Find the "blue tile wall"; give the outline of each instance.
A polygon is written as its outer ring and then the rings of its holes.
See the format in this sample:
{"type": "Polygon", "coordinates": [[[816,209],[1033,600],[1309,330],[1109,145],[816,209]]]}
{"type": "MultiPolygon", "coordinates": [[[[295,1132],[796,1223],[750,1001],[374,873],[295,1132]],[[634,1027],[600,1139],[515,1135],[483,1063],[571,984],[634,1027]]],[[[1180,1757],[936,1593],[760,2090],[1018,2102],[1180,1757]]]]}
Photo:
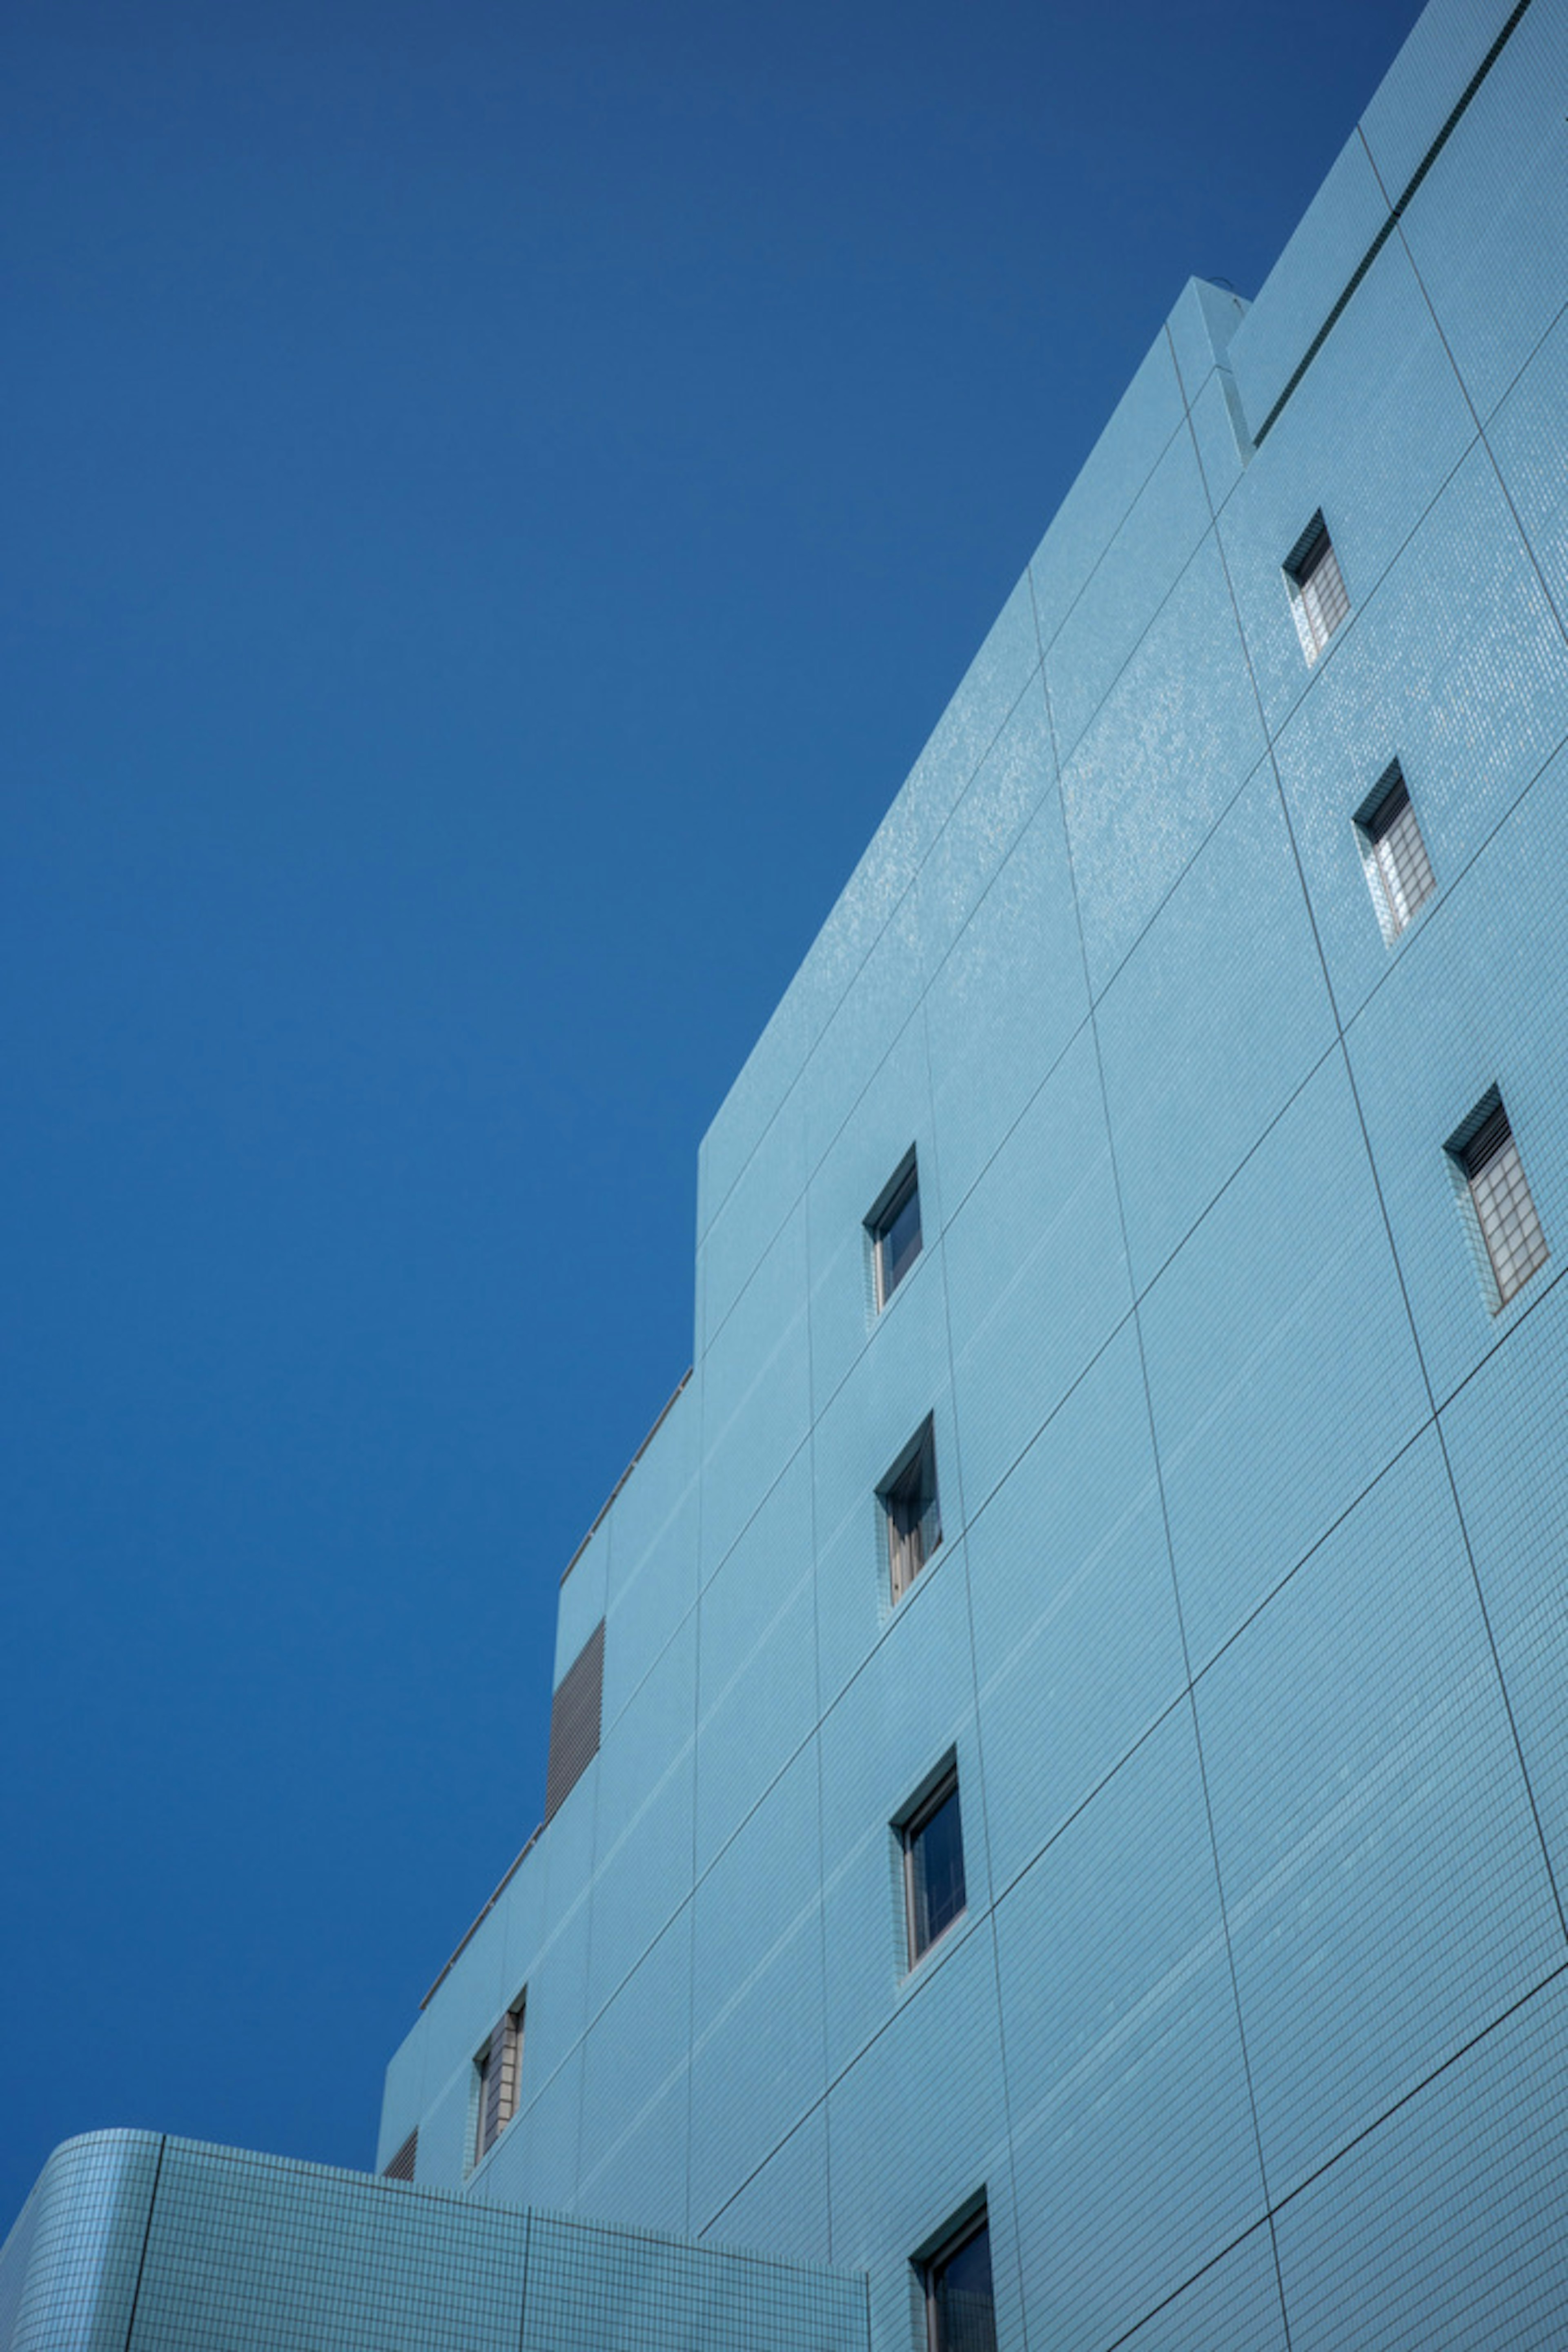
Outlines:
{"type": "Polygon", "coordinates": [[[1568,1956],[1436,1430],[1430,1425],[1200,1679],[1196,1706],[1269,2194],[1287,2197],[1568,1956]]]}
{"type": "Polygon", "coordinates": [[[1053,2349],[1110,2346],[1263,2215],[1263,2194],[1190,1706],[1184,1703],[1166,1717],[999,1904],[996,1920],[1026,2308],[1048,2315],[1053,2349]]]}
{"type": "Polygon", "coordinates": [[[929,1267],[920,1259],[879,1317],[876,1307],[870,1238],[864,1221],[911,1148],[917,1151],[923,1247],[929,1252],[940,1237],[942,1192],[933,1144],[928,1053],[924,1022],[917,1013],[900,1032],[868,1087],[813,1177],[808,1198],[811,1286],[811,1385],[814,1413],[820,1414],[869,1342],[892,1328],[929,1267]]]}
{"type": "Polygon", "coordinates": [[[872,1079],[897,1033],[916,1009],[921,988],[921,962],[916,894],[912,887],[900,901],[821,1037],[806,1071],[805,1113],[808,1165],[816,1166],[872,1079]]]}
{"type": "Polygon", "coordinates": [[[810,1460],[806,1450],[798,1454],[704,1591],[700,1608],[695,1846],[697,1868],[705,1869],[811,1735],[817,1720],[815,1564],[810,1460]]]}
{"type": "MultiPolygon", "coordinates": [[[[944,1948],[939,1946],[910,1971],[900,1850],[891,1826],[950,1751],[956,1751],[969,1922],[984,1908],[987,1885],[984,1784],[975,1729],[974,1690],[963,1547],[946,1543],[896,1610],[884,1638],[826,1717],[820,1736],[822,1790],[822,1895],[831,2002],[827,2015],[828,2068],[835,2074],[888,2022],[944,1948]]],[[[955,1925],[943,1944],[961,1938],[965,1928],[955,1925]]]]}
{"type": "Polygon", "coordinates": [[[1561,935],[1560,856],[1568,838],[1563,794],[1568,752],[1549,765],[1418,932],[1349,1033],[1349,1049],[1405,1285],[1438,1403],[1528,1311],[1561,1269],[1568,1228],[1568,1105],[1557,1069],[1566,978],[1552,947],[1561,935]],[[1445,1141],[1493,1083],[1500,1086],[1552,1257],[1500,1314],[1476,1266],[1445,1141]],[[1527,968],[1537,975],[1536,985],[1522,984],[1527,968]]]}
{"type": "Polygon", "coordinates": [[[1228,346],[1250,306],[1232,289],[1194,277],[1189,280],[1168,320],[1168,331],[1184,396],[1189,409],[1215,366],[1227,362],[1228,346]]]}
{"type": "Polygon", "coordinates": [[[1253,452],[1234,378],[1226,368],[1215,368],[1190,398],[1189,426],[1194,442],[1207,499],[1217,516],[1238,485],[1253,452]]]}
{"type": "Polygon", "coordinates": [[[943,1208],[954,1215],[1088,1016],[1088,998],[1058,796],[1050,791],[934,974],[925,999],[938,1173],[943,1208]]]}
{"type": "Polygon", "coordinates": [[[746,2246],[765,2253],[779,2252],[826,2262],[829,2258],[827,2111],[825,2097],[719,2211],[705,2235],[717,2242],[746,2246]]]}
{"type": "Polygon", "coordinates": [[[805,2342],[824,2352],[866,2352],[867,2314],[864,2280],[799,2262],[784,2263],[547,2213],[503,2210],[315,2166],[146,2134],[110,2133],[59,2149],[40,2183],[20,2252],[15,2233],[0,2263],[0,2321],[6,2352],[83,2352],[112,2346],[150,2352],[498,2352],[566,2345],[627,2352],[791,2352],[805,2342]]]}
{"type": "Polygon", "coordinates": [[[1262,2223],[1138,2325],[1126,2340],[1130,2352],[1289,2352],[1270,2228],[1262,2223]]]}
{"type": "Polygon", "coordinates": [[[1127,1320],[973,1522],[967,1540],[993,1866],[997,1886],[1007,1886],[1177,1700],[1186,1677],[1136,1331],[1127,1320]]]}
{"type": "Polygon", "coordinates": [[[703,1580],[716,1569],[808,1433],[810,1412],[806,1222],[804,1202],[795,1210],[715,1339],[702,1367],[703,1476],[700,1559],[703,1580]]]}
{"type": "Polygon", "coordinates": [[[1037,675],[1031,675],[968,787],[936,838],[919,875],[917,901],[921,942],[927,974],[947,951],[1044,797],[1055,788],[1055,771],[1047,704],[1037,675]]]}
{"type": "Polygon", "coordinates": [[[1093,1038],[1086,1029],[1078,1036],[984,1172],[950,1227],[945,1246],[962,1471],[966,1502],[975,1509],[985,1500],[1131,1304],[1093,1038]]]}
{"type": "Polygon", "coordinates": [[[903,2351],[919,2340],[916,2285],[909,2257],[983,2188],[993,2228],[992,2248],[1000,2347],[1023,2344],[1001,2069],[995,1960],[988,1921],[982,1920],[963,1942],[943,1952],[940,1966],[929,1968],[888,2026],[834,2084],[828,2097],[833,2259],[869,2273],[873,2340],[903,2351]],[[921,2150],[918,2165],[902,2160],[900,2151],[921,2150]]]}
{"type": "Polygon", "coordinates": [[[1562,464],[1561,419],[1568,404],[1568,310],[1563,311],[1489,421],[1487,437],[1515,518],[1542,575],[1560,625],[1568,611],[1568,477],[1562,464]]]}
{"type": "Polygon", "coordinates": [[[1208,530],[1210,509],[1192,437],[1178,430],[1168,445],[1049,648],[1045,663],[1058,753],[1066,759],[1100,707],[1208,530]]]}
{"type": "Polygon", "coordinates": [[[107,2130],[74,2138],[55,2150],[0,2251],[0,2345],[7,2352],[95,2352],[125,2344],[163,2150],[159,2135],[107,2130]]]}
{"type": "Polygon", "coordinates": [[[1423,10],[1384,79],[1365,110],[1361,125],[1372,159],[1393,199],[1402,194],[1514,7],[1515,0],[1434,0],[1423,10]]]}
{"type": "Polygon", "coordinates": [[[1568,2296],[1568,2107],[1562,2095],[1568,2046],[1568,1982],[1561,1976],[1502,2021],[1282,2210],[1277,2230],[1293,2352],[1361,2352],[1367,2345],[1459,2344],[1485,2352],[1542,2352],[1561,2344],[1568,2296]]]}
{"type": "MultiPolygon", "coordinates": [[[[1347,1024],[1414,940],[1408,930],[1391,952],[1384,940],[1363,877],[1352,816],[1394,758],[1401,763],[1439,891],[1452,888],[1568,730],[1568,653],[1483,449],[1477,447],[1459,469],[1382,583],[1367,609],[1349,625],[1321,687],[1304,698],[1279,738],[1279,772],[1341,1017],[1347,1024]],[[1510,723],[1497,726],[1499,680],[1510,697],[1510,723]]],[[[1415,923],[1431,921],[1436,901],[1428,901],[1415,923]]]]}
{"type": "Polygon", "coordinates": [[[689,1902],[658,1934],[593,2023],[584,2044],[580,2165],[575,2202],[580,2210],[596,2217],[679,2231],[688,2226],[688,2147],[689,2118],[689,2024],[692,1963],[692,1914],[689,1902]]]}
{"type": "Polygon", "coordinates": [[[588,1993],[590,2014],[603,2007],[689,1892],[692,1879],[697,1698],[697,1620],[692,1614],[684,1622],[606,1738],[599,1757],[588,1993]]]}
{"type": "Polygon", "coordinates": [[[1384,576],[1473,442],[1475,421],[1406,255],[1396,237],[1384,246],[1226,508],[1219,530],[1265,713],[1275,733],[1300,698],[1335,692],[1342,661],[1384,576]],[[1321,508],[1334,543],[1352,610],[1314,667],[1303,659],[1281,567],[1299,535],[1321,508]]]}
{"type": "Polygon", "coordinates": [[[703,1878],[694,1900],[698,1957],[689,2020],[692,2090],[691,2219],[694,2229],[710,2230],[732,2195],[780,2147],[825,2093],[825,1985],[818,1761],[815,1741],[782,1774],[703,1878]]]}
{"type": "Polygon", "coordinates": [[[1284,391],[1315,334],[1387,217],[1388,203],[1359,131],[1344,144],[1305,215],[1230,342],[1228,353],[1250,426],[1255,434],[1284,391]]]}
{"type": "Polygon", "coordinates": [[[1098,562],[1133,506],[1140,492],[1183,422],[1183,394],[1167,339],[1163,333],[1153,343],[1052,521],[1029,566],[1041,646],[1048,649],[1098,562]]]}
{"type": "Polygon", "coordinates": [[[1427,1417],[1430,1409],[1343,1061],[1336,1051],[1318,1068],[1153,1286],[1140,1309],[1176,1572],[1192,1666],[1200,1669],[1350,1506],[1427,1417]],[[1346,1346],[1347,1300],[1354,1300],[1355,1346],[1346,1346]]]}
{"type": "Polygon", "coordinates": [[[1235,625],[1229,585],[1212,536],[1200,547],[1062,771],[1062,785],[1091,982],[1097,992],[1106,984],[1215,823],[1246,780],[1265,749],[1253,688],[1235,625]]]}
{"type": "Polygon", "coordinates": [[[944,1247],[941,1244],[924,1250],[871,1344],[818,1417],[812,1440],[817,1589],[818,1702],[826,1707],[860,1664],[893,1613],[887,1520],[876,1489],[929,1415],[932,1421],[943,1546],[959,1538],[963,1524],[963,1486],[948,1370],[944,1247]]]}
{"type": "Polygon", "coordinates": [[[1489,416],[1561,311],[1565,290],[1561,260],[1568,236],[1568,185],[1560,163],[1564,109],[1557,102],[1568,68],[1568,21],[1550,1],[1529,9],[1402,217],[1402,232],[1470,398],[1482,420],[1489,416]]]}
{"type": "Polygon", "coordinates": [[[1187,868],[1162,914],[1123,965],[1098,1009],[1097,1021],[1117,1170],[1134,1282],[1145,1287],[1336,1039],[1333,1013],[1271,765],[1264,761],[1187,868]],[[1165,1043],[1152,1065],[1146,1041],[1158,1033],[1165,1043]]]}
{"type": "Polygon", "coordinates": [[[1563,1476],[1564,1412],[1568,1401],[1563,1369],[1568,1294],[1559,1283],[1539,1298],[1509,1343],[1489,1354],[1445,1409],[1440,1421],[1459,1506],[1525,1770],[1560,1900],[1568,1897],[1568,1483],[1563,1476]]]}

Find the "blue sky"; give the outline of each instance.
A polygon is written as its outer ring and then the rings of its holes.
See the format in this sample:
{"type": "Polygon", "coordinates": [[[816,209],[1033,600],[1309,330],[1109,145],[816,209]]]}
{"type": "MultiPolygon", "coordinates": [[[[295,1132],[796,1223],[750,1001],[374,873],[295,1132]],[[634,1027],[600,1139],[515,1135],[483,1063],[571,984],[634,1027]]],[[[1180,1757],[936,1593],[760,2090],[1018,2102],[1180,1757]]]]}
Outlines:
{"type": "Polygon", "coordinates": [[[1413,0],[1054,5],[426,5],[14,3],[0,44],[7,98],[0,206],[10,338],[7,526],[0,1211],[9,1243],[1,1470],[6,1705],[0,1716],[0,2232],[54,2143],[102,2123],[146,2124],[336,2163],[371,2161],[382,2069],[432,1975],[540,1814],[557,1576],[689,1357],[696,1149],[703,1129],[1187,274],[1256,289],[1416,14],[1413,0]]]}

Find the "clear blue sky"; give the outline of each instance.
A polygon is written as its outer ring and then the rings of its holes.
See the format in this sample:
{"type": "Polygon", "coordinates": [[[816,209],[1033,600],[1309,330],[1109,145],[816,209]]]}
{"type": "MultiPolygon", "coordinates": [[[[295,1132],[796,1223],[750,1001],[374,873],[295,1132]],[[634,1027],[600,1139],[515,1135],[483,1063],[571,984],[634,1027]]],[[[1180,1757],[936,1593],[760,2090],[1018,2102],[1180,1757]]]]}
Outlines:
{"type": "Polygon", "coordinates": [[[0,2232],[52,2144],[98,2124],[144,2124],[344,2164],[371,2161],[382,2069],[432,1975],[540,1814],[557,1575],[689,1356],[695,1156],[701,1131],[1188,273],[1255,289],[1416,13],[1414,0],[924,5],[600,5],[13,0],[0,44],[8,353],[0,1216],[7,1244],[0,1650],[0,2232]]]}

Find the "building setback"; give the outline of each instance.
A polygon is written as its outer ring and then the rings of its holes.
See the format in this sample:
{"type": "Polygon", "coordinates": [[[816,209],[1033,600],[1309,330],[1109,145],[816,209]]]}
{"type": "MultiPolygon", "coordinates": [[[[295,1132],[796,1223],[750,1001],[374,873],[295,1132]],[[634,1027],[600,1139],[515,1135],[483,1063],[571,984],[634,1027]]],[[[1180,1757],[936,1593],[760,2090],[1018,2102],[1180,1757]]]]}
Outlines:
{"type": "Polygon", "coordinates": [[[0,2259],[0,2352],[521,2347],[838,2352],[1252,2352],[1568,2341],[1568,0],[1433,0],[1254,304],[1197,280],[1185,289],[708,1133],[700,1153],[695,1365],[563,1579],[545,1822],[443,1972],[388,2070],[375,2179],[135,2133],[101,2134],[57,2152],[0,2259]]]}

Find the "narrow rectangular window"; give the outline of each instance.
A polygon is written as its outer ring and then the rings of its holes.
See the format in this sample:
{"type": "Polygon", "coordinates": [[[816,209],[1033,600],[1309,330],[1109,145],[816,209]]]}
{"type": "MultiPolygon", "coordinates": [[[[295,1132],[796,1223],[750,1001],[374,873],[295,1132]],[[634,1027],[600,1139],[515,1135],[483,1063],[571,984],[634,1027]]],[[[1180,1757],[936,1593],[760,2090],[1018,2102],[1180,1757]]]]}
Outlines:
{"type": "Polygon", "coordinates": [[[474,2160],[476,2164],[488,2154],[517,2110],[521,2063],[525,2000],[520,1997],[497,2026],[477,2060],[478,2104],[474,2160]]]}
{"type": "Polygon", "coordinates": [[[877,1310],[882,1311],[921,1253],[922,1239],[916,1153],[912,1147],[865,1222],[872,1242],[877,1310]]]}
{"type": "Polygon", "coordinates": [[[887,1523],[892,1601],[900,1601],[942,1541],[937,1482],[933,1423],[930,1417],[878,1490],[887,1523]]]}
{"type": "Polygon", "coordinates": [[[1404,775],[1397,761],[1392,764],[1354,818],[1368,884],[1385,941],[1391,945],[1437,887],[1404,775]]]}
{"type": "Polygon", "coordinates": [[[966,1897],[957,1769],[951,1763],[933,1788],[897,1827],[902,1848],[910,1967],[913,1968],[965,1908],[966,1897]]]}
{"type": "Polygon", "coordinates": [[[1283,568],[1302,651],[1309,665],[1314,664],[1350,610],[1348,591],[1321,509],[1287,556],[1283,568]]]}
{"type": "Polygon", "coordinates": [[[925,2292],[928,2352],[996,2352],[996,2330],[987,2213],[984,2204],[958,2232],[921,2264],[925,2292]]]}
{"type": "Polygon", "coordinates": [[[1547,1258],[1549,1252],[1501,1097],[1494,1087],[1447,1148],[1463,1172],[1497,1291],[1496,1312],[1510,1301],[1547,1258]]]}

